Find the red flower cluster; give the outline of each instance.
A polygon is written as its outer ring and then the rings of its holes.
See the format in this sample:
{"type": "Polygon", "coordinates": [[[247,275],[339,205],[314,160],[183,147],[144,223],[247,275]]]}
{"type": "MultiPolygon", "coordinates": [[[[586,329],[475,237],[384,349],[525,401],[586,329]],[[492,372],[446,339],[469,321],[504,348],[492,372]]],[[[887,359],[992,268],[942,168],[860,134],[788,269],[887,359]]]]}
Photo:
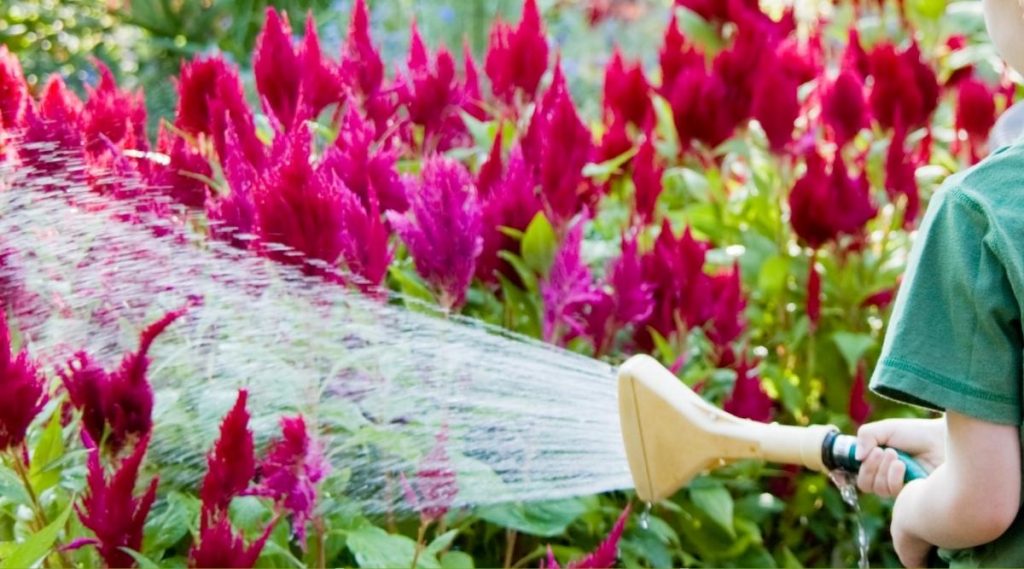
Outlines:
{"type": "Polygon", "coordinates": [[[0,451],[15,449],[21,446],[25,439],[27,429],[41,409],[46,399],[46,384],[43,375],[39,372],[35,363],[31,361],[25,349],[15,355],[6,316],[0,313],[0,391],[3,395],[0,399],[0,451]]]}
{"type": "Polygon", "coordinates": [[[532,100],[535,95],[541,79],[548,67],[549,49],[542,20],[535,0],[524,0],[522,19],[516,28],[500,21],[492,27],[485,62],[485,71],[490,79],[494,95],[508,104],[513,104],[517,93],[526,101],[532,100]]]}
{"type": "Polygon", "coordinates": [[[439,521],[450,510],[458,493],[456,475],[447,452],[448,432],[445,425],[436,436],[435,446],[420,461],[415,477],[411,482],[402,474],[401,481],[406,500],[420,515],[423,523],[427,524],[439,521]]]}

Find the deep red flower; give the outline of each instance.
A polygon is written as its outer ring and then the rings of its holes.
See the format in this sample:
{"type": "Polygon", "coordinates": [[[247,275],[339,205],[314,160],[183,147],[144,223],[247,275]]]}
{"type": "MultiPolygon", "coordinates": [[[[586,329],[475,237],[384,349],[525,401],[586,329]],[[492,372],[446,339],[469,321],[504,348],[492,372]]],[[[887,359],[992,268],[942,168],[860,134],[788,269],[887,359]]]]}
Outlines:
{"type": "Polygon", "coordinates": [[[651,285],[644,280],[642,258],[639,254],[636,239],[623,236],[621,255],[610,266],[603,285],[595,288],[597,298],[590,302],[584,311],[586,322],[586,335],[592,339],[596,356],[604,355],[611,348],[610,343],[618,331],[644,321],[650,316],[654,302],[651,285]]]}
{"type": "Polygon", "coordinates": [[[633,141],[627,129],[627,122],[624,118],[614,115],[609,119],[601,139],[600,144],[596,150],[596,160],[598,163],[614,159],[632,150],[634,146],[633,141]]]}
{"type": "Polygon", "coordinates": [[[550,219],[557,226],[563,226],[587,205],[589,200],[582,171],[585,165],[590,162],[594,154],[594,149],[591,132],[582,121],[571,98],[560,68],[556,68],[554,81],[535,111],[523,143],[524,156],[533,169],[541,186],[541,196],[550,219]]]}
{"type": "Polygon", "coordinates": [[[808,156],[806,173],[793,187],[789,199],[792,225],[798,236],[812,247],[817,248],[843,234],[854,235],[860,232],[866,222],[874,217],[877,211],[870,199],[869,188],[866,176],[862,174],[858,179],[851,178],[841,157],[837,156],[833,162],[831,172],[826,172],[825,161],[815,152],[808,156]]]}
{"type": "Polygon", "coordinates": [[[907,128],[897,124],[888,149],[885,167],[886,171],[886,177],[885,184],[890,200],[896,201],[901,195],[905,201],[904,224],[908,226],[912,225],[918,217],[920,210],[920,199],[919,190],[916,179],[916,170],[919,162],[911,156],[906,147],[907,128]]]}
{"type": "Polygon", "coordinates": [[[616,46],[611,61],[606,65],[603,94],[603,104],[606,115],[618,117],[637,126],[645,125],[654,112],[650,97],[650,87],[640,63],[628,64],[625,61],[619,48],[616,46]]]}
{"type": "Polygon", "coordinates": [[[926,124],[938,106],[939,86],[934,71],[922,58],[918,45],[914,44],[902,51],[897,51],[895,46],[889,43],[883,43],[876,46],[869,56],[872,75],[874,79],[870,100],[873,116],[884,128],[895,128],[900,121],[905,126],[912,128],[926,124]]]}
{"type": "Polygon", "coordinates": [[[769,63],[767,69],[762,70],[751,105],[751,114],[759,123],[767,136],[771,149],[775,152],[782,152],[792,140],[796,121],[800,115],[800,103],[798,95],[800,81],[782,69],[777,60],[765,59],[775,63],[769,63]]]}
{"type": "Polygon", "coordinates": [[[313,117],[317,116],[323,109],[334,103],[341,103],[344,99],[346,87],[339,64],[326,57],[322,52],[317,32],[315,19],[311,11],[307,13],[304,39],[299,46],[297,52],[302,71],[302,81],[300,87],[301,98],[309,105],[313,117]]]}
{"type": "Polygon", "coordinates": [[[498,254],[502,251],[519,253],[520,241],[507,233],[503,228],[524,232],[542,207],[535,190],[536,185],[519,148],[512,149],[507,165],[502,171],[501,156],[501,136],[497,136],[490,157],[478,175],[478,183],[483,201],[482,222],[482,247],[476,268],[476,277],[487,283],[497,283],[501,274],[517,284],[520,278],[514,268],[498,254]]]}
{"type": "Polygon", "coordinates": [[[248,492],[253,495],[271,498],[280,503],[291,513],[293,532],[301,544],[305,546],[306,525],[314,512],[317,495],[316,485],[328,474],[329,468],[319,444],[310,434],[302,416],[281,418],[281,437],[273,440],[258,468],[259,483],[248,492]]]}
{"type": "Polygon", "coordinates": [[[215,518],[224,517],[232,499],[247,489],[255,474],[255,464],[253,435],[249,427],[249,414],[246,408],[248,392],[242,388],[238,394],[235,404],[225,416],[220,426],[220,435],[206,458],[208,469],[201,486],[200,495],[203,505],[203,518],[204,526],[215,518]]]}
{"type": "Polygon", "coordinates": [[[87,100],[82,111],[82,130],[88,154],[94,157],[107,151],[109,144],[121,149],[131,149],[145,151],[149,148],[145,135],[146,121],[146,109],[141,91],[131,93],[119,89],[110,68],[97,60],[95,64],[100,76],[100,82],[95,88],[87,87],[87,100]]]}
{"type": "Polygon", "coordinates": [[[221,165],[230,190],[227,196],[211,197],[206,202],[206,212],[210,225],[211,236],[229,242],[237,248],[246,249],[252,244],[252,240],[246,236],[252,236],[255,213],[253,197],[258,178],[258,172],[244,155],[244,150],[233,126],[228,123],[225,135],[225,153],[221,159],[221,165]]]}
{"type": "Polygon", "coordinates": [[[705,55],[701,50],[690,43],[679,27],[674,13],[667,27],[659,55],[659,61],[661,72],[661,92],[663,96],[669,96],[680,74],[687,70],[695,69],[704,70],[706,66],[705,55]]]}
{"type": "Polygon", "coordinates": [[[134,495],[141,463],[148,447],[150,436],[147,432],[137,443],[132,453],[126,457],[108,479],[101,464],[99,450],[86,433],[82,434],[89,452],[87,463],[87,489],[81,503],[75,506],[83,525],[95,533],[95,538],[79,540],[71,544],[70,549],[95,544],[107,567],[133,567],[136,561],[124,549],[141,550],[145,522],[156,496],[158,477],[154,477],[141,497],[134,495]]]}
{"type": "MultiPolygon", "coordinates": [[[[590,553],[578,560],[567,564],[566,569],[607,569],[615,566],[618,556],[618,547],[632,506],[627,505],[604,540],[590,553]]],[[[549,545],[547,553],[547,560],[541,562],[541,567],[549,569],[561,569],[549,545]]]]}
{"type": "Polygon", "coordinates": [[[384,77],[384,67],[381,57],[370,36],[368,11],[365,0],[356,0],[350,20],[346,42],[342,50],[341,67],[341,72],[344,79],[353,90],[364,98],[371,98],[380,90],[384,77]]]}
{"type": "Polygon", "coordinates": [[[452,122],[453,115],[457,116],[462,97],[461,89],[456,83],[454,58],[444,46],[440,47],[432,59],[414,21],[411,30],[410,51],[407,64],[409,74],[400,91],[400,97],[408,112],[410,122],[424,128],[424,138],[440,151],[447,150],[452,144],[452,139],[466,133],[461,119],[452,122]],[[444,126],[456,129],[454,133],[441,133],[444,126]]]}
{"type": "Polygon", "coordinates": [[[771,421],[774,407],[774,402],[764,390],[759,376],[756,371],[757,362],[749,362],[746,356],[742,356],[733,367],[737,375],[733,390],[722,406],[725,411],[738,417],[766,423],[771,421]]]}
{"type": "Polygon", "coordinates": [[[842,70],[856,73],[862,81],[870,75],[871,71],[871,61],[861,42],[859,32],[855,26],[851,26],[848,31],[847,46],[843,54],[842,66],[842,70]]]}
{"type": "Polygon", "coordinates": [[[709,339],[715,344],[717,352],[721,354],[731,350],[731,345],[740,337],[745,327],[744,315],[745,301],[742,291],[739,266],[734,266],[730,271],[714,276],[711,282],[713,313],[706,327],[706,333],[709,339]]]}
{"type": "Polygon", "coordinates": [[[436,436],[435,443],[431,450],[420,460],[415,477],[410,482],[403,474],[401,480],[406,500],[421,516],[425,524],[440,520],[452,507],[459,491],[455,471],[447,452],[448,436],[448,427],[444,426],[436,436]]]}
{"type": "Polygon", "coordinates": [[[867,422],[872,411],[872,407],[868,402],[866,396],[867,387],[866,380],[866,372],[864,362],[859,362],[853,382],[851,386],[848,413],[855,426],[860,426],[867,422]]]}
{"type": "Polygon", "coordinates": [[[662,180],[664,169],[657,164],[657,154],[653,142],[653,132],[648,132],[645,138],[632,162],[633,168],[632,178],[635,189],[634,201],[635,205],[635,215],[641,225],[649,224],[654,220],[657,203],[663,189],[662,180]]]}
{"type": "Polygon", "coordinates": [[[341,235],[341,260],[344,267],[354,278],[354,283],[361,288],[369,290],[379,286],[386,276],[393,257],[389,242],[390,232],[382,217],[382,213],[375,185],[368,186],[365,203],[341,182],[332,182],[341,196],[341,215],[344,223],[341,235]]]}
{"type": "Polygon", "coordinates": [[[292,34],[286,13],[281,15],[272,7],[267,7],[265,23],[256,41],[252,63],[256,84],[267,114],[274,116],[285,129],[290,128],[298,106],[299,90],[303,72],[297,55],[292,45],[292,34]]]}
{"type": "Polygon", "coordinates": [[[453,310],[462,306],[475,269],[476,260],[482,249],[481,205],[473,180],[463,166],[454,160],[435,156],[427,159],[424,164],[421,178],[409,195],[411,207],[404,215],[388,211],[388,219],[407,247],[419,273],[435,290],[443,307],[453,310]]]}
{"type": "Polygon", "coordinates": [[[485,71],[490,79],[494,95],[509,104],[513,104],[516,92],[521,92],[527,101],[532,100],[542,77],[548,68],[549,49],[542,20],[535,0],[524,0],[521,22],[515,27],[500,21],[495,22],[491,29],[485,61],[485,71]]]}
{"type": "Polygon", "coordinates": [[[963,79],[959,82],[955,122],[955,127],[966,135],[969,156],[972,163],[978,162],[997,118],[997,112],[995,99],[996,95],[995,90],[979,79],[972,76],[963,79]]]}
{"type": "MultiPolygon", "coordinates": [[[[70,164],[76,166],[84,166],[85,158],[81,125],[82,103],[66,85],[60,75],[53,75],[48,79],[38,106],[29,102],[25,108],[24,116],[25,132],[19,148],[19,154],[25,165],[42,174],[72,178],[77,182],[85,183],[84,168],[66,168],[70,164]],[[55,154],[63,159],[54,159],[55,154]]],[[[54,189],[63,189],[62,185],[54,184],[54,189]]]]}
{"type": "Polygon", "coordinates": [[[690,67],[678,74],[667,95],[668,102],[672,108],[675,126],[680,140],[684,147],[689,147],[694,141],[699,141],[712,148],[716,147],[732,136],[738,124],[729,114],[729,108],[726,104],[729,89],[721,76],[709,72],[703,67],[690,67]]]}
{"type": "Polygon", "coordinates": [[[21,126],[22,114],[29,101],[28,87],[18,58],[8,50],[6,44],[0,44],[0,129],[13,130],[21,126]]]}
{"type": "Polygon", "coordinates": [[[374,126],[366,121],[356,108],[350,106],[343,120],[334,148],[328,149],[321,166],[322,170],[333,173],[343,181],[346,187],[358,196],[366,208],[370,208],[369,199],[371,186],[378,197],[381,209],[402,212],[406,211],[409,206],[405,187],[396,170],[397,157],[395,152],[379,147],[374,126]]]}
{"type": "Polygon", "coordinates": [[[822,117],[825,123],[831,130],[838,146],[843,146],[855,138],[858,133],[870,125],[870,116],[862,80],[855,72],[844,69],[828,87],[825,93],[822,104],[822,117]]]}
{"type": "Polygon", "coordinates": [[[227,516],[220,516],[208,523],[201,524],[199,535],[189,552],[188,566],[195,568],[249,568],[255,565],[275,525],[271,523],[265,528],[263,534],[250,544],[246,544],[244,537],[234,531],[227,516]]]}
{"type": "Polygon", "coordinates": [[[0,313],[0,394],[0,451],[11,449],[20,445],[24,442],[28,427],[41,409],[46,400],[46,380],[24,349],[15,355],[6,316],[0,313]]]}
{"type": "Polygon", "coordinates": [[[157,151],[168,156],[169,161],[166,165],[158,164],[152,165],[149,177],[149,183],[151,187],[165,191],[175,201],[191,208],[202,208],[211,192],[210,187],[200,178],[213,179],[213,171],[207,159],[183,137],[168,130],[162,124],[158,134],[157,151]]]}
{"type": "Polygon", "coordinates": [[[545,340],[556,344],[563,344],[572,338],[586,334],[588,324],[586,320],[586,306],[600,301],[601,296],[595,286],[591,271],[581,259],[582,223],[578,221],[570,230],[557,252],[547,275],[540,284],[540,291],[544,306],[543,319],[543,332],[545,340]]]}

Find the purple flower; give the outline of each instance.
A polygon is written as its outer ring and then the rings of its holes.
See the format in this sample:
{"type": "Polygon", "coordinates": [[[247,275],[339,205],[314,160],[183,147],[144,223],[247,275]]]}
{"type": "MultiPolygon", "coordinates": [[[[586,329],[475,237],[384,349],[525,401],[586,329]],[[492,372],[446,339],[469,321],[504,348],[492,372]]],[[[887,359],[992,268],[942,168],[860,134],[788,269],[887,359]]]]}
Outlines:
{"type": "Polygon", "coordinates": [[[255,462],[253,436],[249,426],[249,414],[246,408],[248,392],[242,388],[238,394],[235,405],[225,416],[221,424],[219,437],[207,457],[208,470],[200,488],[200,496],[203,506],[203,521],[205,525],[214,518],[225,516],[232,499],[246,490],[255,474],[255,462]]]}
{"type": "Polygon", "coordinates": [[[95,539],[82,539],[71,544],[71,548],[95,544],[107,567],[132,567],[136,561],[123,549],[141,550],[145,521],[156,496],[158,478],[154,477],[141,497],[134,495],[141,463],[148,447],[150,437],[148,433],[138,441],[132,453],[126,457],[108,480],[100,461],[100,452],[87,433],[83,432],[83,438],[89,451],[86,493],[76,510],[83,525],[95,534],[95,539]]]}
{"type": "Polygon", "coordinates": [[[281,422],[281,437],[271,441],[265,457],[260,463],[258,470],[260,481],[255,487],[249,490],[249,494],[271,498],[280,503],[291,513],[293,532],[304,548],[305,542],[306,524],[313,514],[317,496],[316,486],[326,475],[329,469],[318,442],[310,436],[303,417],[299,415],[295,417],[282,417],[281,422]]]}
{"type": "Polygon", "coordinates": [[[443,427],[436,437],[435,445],[420,461],[415,478],[411,482],[402,474],[401,480],[406,500],[420,515],[425,524],[440,520],[451,508],[458,493],[456,474],[446,450],[448,439],[447,427],[443,427]]]}
{"type": "Polygon", "coordinates": [[[570,230],[556,254],[547,277],[541,283],[540,290],[544,305],[543,332],[546,341],[560,345],[574,337],[587,334],[587,325],[585,314],[585,307],[592,303],[600,302],[601,296],[595,288],[593,277],[589,269],[581,260],[582,223],[576,223],[570,230]]]}
{"type": "Polygon", "coordinates": [[[548,68],[549,49],[542,20],[535,0],[525,0],[520,23],[515,27],[500,21],[496,22],[491,29],[485,61],[485,70],[491,81],[493,94],[508,104],[514,104],[516,93],[520,92],[527,102],[532,100],[542,77],[548,68]]]}
{"type": "Polygon", "coordinates": [[[0,443],[0,451],[20,446],[24,441],[28,427],[39,412],[46,400],[46,384],[44,376],[39,372],[35,363],[30,360],[27,351],[23,350],[15,355],[6,316],[0,313],[0,394],[0,443]]]}
{"type": "Polygon", "coordinates": [[[434,288],[444,309],[456,309],[462,305],[475,269],[476,261],[482,249],[481,205],[473,181],[464,167],[454,160],[434,156],[425,161],[421,178],[416,189],[410,193],[411,208],[404,214],[388,212],[388,218],[410,252],[418,272],[434,288]]]}

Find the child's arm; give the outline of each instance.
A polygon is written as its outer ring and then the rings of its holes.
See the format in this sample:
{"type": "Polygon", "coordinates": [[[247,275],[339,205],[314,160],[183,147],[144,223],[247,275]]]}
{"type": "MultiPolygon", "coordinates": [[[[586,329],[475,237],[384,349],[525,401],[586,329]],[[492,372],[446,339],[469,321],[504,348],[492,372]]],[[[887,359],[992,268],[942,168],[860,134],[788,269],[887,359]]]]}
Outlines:
{"type": "Polygon", "coordinates": [[[1021,489],[1021,450],[1018,427],[991,423],[949,411],[946,416],[947,438],[946,460],[928,478],[907,484],[896,500],[891,530],[898,555],[906,567],[923,567],[931,545],[952,549],[973,547],[993,541],[1008,529],[1017,514],[1021,489]]]}

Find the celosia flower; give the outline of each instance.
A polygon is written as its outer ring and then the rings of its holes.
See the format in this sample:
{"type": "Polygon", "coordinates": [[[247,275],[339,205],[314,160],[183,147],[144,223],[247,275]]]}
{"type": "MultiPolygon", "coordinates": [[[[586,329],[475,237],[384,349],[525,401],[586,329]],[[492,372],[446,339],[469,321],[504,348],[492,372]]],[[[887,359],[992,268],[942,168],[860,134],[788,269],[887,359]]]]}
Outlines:
{"type": "MultiPolygon", "coordinates": [[[[25,164],[39,172],[57,176],[69,176],[84,182],[84,169],[77,166],[84,165],[85,158],[81,126],[82,103],[72,91],[68,89],[60,76],[54,75],[48,79],[38,106],[29,103],[24,110],[25,133],[18,152],[25,164]],[[70,173],[68,165],[72,165],[70,173]]],[[[61,188],[60,184],[55,184],[55,188],[61,188]]]]}
{"type": "Polygon", "coordinates": [[[496,22],[491,29],[485,61],[485,71],[490,79],[494,95],[509,104],[513,104],[516,92],[521,92],[526,100],[532,100],[542,77],[548,68],[549,49],[542,20],[535,0],[524,0],[521,22],[515,28],[501,21],[496,22]]]}
{"type": "Polygon", "coordinates": [[[149,178],[149,183],[154,188],[164,190],[175,201],[191,208],[203,208],[210,193],[209,186],[201,178],[212,179],[214,173],[209,163],[198,150],[191,145],[184,137],[175,134],[161,126],[158,134],[157,151],[168,156],[169,161],[166,165],[153,164],[149,178]]]}
{"type": "Polygon", "coordinates": [[[86,87],[88,97],[83,109],[82,118],[82,128],[87,152],[94,157],[106,151],[109,143],[120,149],[148,150],[148,144],[145,136],[146,112],[142,92],[130,93],[119,89],[111,71],[107,66],[98,61],[95,63],[100,75],[100,82],[96,88],[86,87]]]}
{"type": "MultiPolygon", "coordinates": [[[[466,132],[461,120],[453,124],[450,120],[453,114],[457,114],[462,95],[455,81],[455,63],[451,54],[444,46],[440,47],[432,61],[414,21],[411,29],[410,52],[407,63],[409,75],[400,92],[400,97],[408,112],[409,119],[412,123],[423,127],[425,141],[429,141],[432,137],[438,137],[443,126],[456,126],[457,133],[448,133],[449,138],[466,132]]],[[[438,149],[443,151],[449,145],[442,145],[438,149]]],[[[438,140],[432,140],[433,145],[438,147],[438,140]]]]}
{"type": "Polygon", "coordinates": [[[856,73],[850,70],[843,70],[829,86],[823,98],[822,105],[822,117],[826,125],[830,127],[837,144],[842,147],[855,138],[860,131],[869,126],[870,118],[862,80],[856,73]]]}
{"type": "Polygon", "coordinates": [[[800,81],[781,69],[777,60],[766,69],[762,70],[751,108],[752,115],[762,127],[774,152],[782,152],[792,140],[795,123],[800,114],[800,104],[798,93],[800,81]]]}
{"type": "Polygon", "coordinates": [[[803,177],[795,184],[789,198],[792,225],[797,234],[812,247],[817,248],[843,234],[853,235],[859,232],[867,221],[874,217],[877,212],[870,199],[868,183],[864,175],[857,179],[851,178],[841,157],[836,157],[830,173],[826,173],[824,160],[815,152],[807,158],[807,170],[803,177]]]}
{"type": "Polygon", "coordinates": [[[895,201],[902,195],[905,201],[904,222],[906,226],[912,225],[920,212],[920,197],[916,177],[917,162],[906,149],[906,127],[897,124],[889,146],[885,165],[886,173],[885,186],[890,199],[895,201]]]}
{"type": "Polygon", "coordinates": [[[225,514],[233,498],[239,495],[247,489],[255,474],[255,464],[253,435],[249,427],[249,414],[246,408],[248,392],[241,388],[233,407],[225,416],[220,426],[219,436],[207,457],[208,470],[201,485],[200,495],[203,505],[203,522],[225,514]]]}
{"type": "Polygon", "coordinates": [[[673,117],[676,129],[681,142],[685,146],[689,146],[695,141],[700,141],[713,148],[731,137],[737,126],[737,122],[730,117],[725,103],[728,88],[720,76],[709,72],[704,67],[692,67],[684,70],[677,75],[667,94],[668,101],[673,111],[673,117]]]}
{"type": "Polygon", "coordinates": [[[603,286],[596,288],[597,298],[588,305],[584,313],[587,323],[587,334],[593,341],[595,355],[599,356],[607,353],[616,332],[621,329],[645,321],[650,315],[653,308],[652,286],[644,280],[642,259],[638,252],[636,239],[623,236],[621,256],[611,264],[603,286]]]}
{"type": "Polygon", "coordinates": [[[793,35],[781,41],[775,51],[775,56],[778,62],[778,69],[800,85],[813,81],[822,75],[824,67],[824,50],[820,32],[815,31],[804,41],[793,35]]]}
{"type": "Polygon", "coordinates": [[[871,71],[871,64],[870,59],[861,42],[859,32],[855,26],[851,26],[848,31],[847,46],[843,54],[842,69],[856,73],[862,81],[870,75],[871,71]]]}
{"type": "Polygon", "coordinates": [[[484,101],[480,85],[479,74],[468,40],[464,43],[463,52],[463,64],[464,81],[463,86],[462,109],[469,115],[478,120],[486,120],[488,113],[484,107],[483,103],[484,101]]]}
{"type": "Polygon", "coordinates": [[[0,443],[0,452],[20,446],[24,441],[28,427],[39,412],[46,400],[46,389],[44,376],[39,372],[34,362],[30,360],[26,349],[15,355],[6,316],[0,313],[0,394],[0,443]]]}
{"type": "Polygon", "coordinates": [[[592,274],[581,258],[582,230],[582,223],[577,222],[570,230],[557,252],[547,276],[539,286],[544,305],[543,331],[545,340],[557,344],[561,344],[574,337],[586,334],[587,326],[584,309],[587,305],[600,301],[601,296],[595,288],[592,274]]]}
{"type": "Polygon", "coordinates": [[[83,413],[83,428],[91,440],[104,443],[115,455],[132,440],[147,436],[152,429],[153,390],[147,376],[149,361],[148,353],[155,339],[191,308],[191,303],[183,308],[170,312],[143,330],[137,350],[126,354],[115,371],[107,372],[94,363],[86,353],[79,351],[60,374],[72,404],[83,413]]]}
{"type": "Polygon", "coordinates": [[[271,498],[278,502],[291,513],[293,532],[301,544],[305,546],[306,524],[311,517],[315,506],[317,495],[316,485],[325,477],[329,469],[319,444],[309,433],[304,418],[300,415],[295,417],[282,417],[281,422],[281,437],[272,441],[258,468],[259,483],[248,491],[249,494],[271,498]]]}
{"type": "Polygon", "coordinates": [[[584,180],[582,170],[595,154],[591,133],[582,121],[571,98],[561,69],[557,67],[553,83],[535,110],[528,130],[522,144],[524,155],[541,184],[541,195],[550,219],[557,226],[563,226],[587,205],[588,196],[585,191],[581,191],[584,180]]]}
{"type": "MultiPolygon", "coordinates": [[[[632,507],[628,504],[613,526],[606,538],[593,551],[577,561],[568,563],[565,569],[605,569],[614,567],[618,557],[618,546],[625,528],[625,525],[632,507]]],[[[546,566],[543,560],[540,567],[550,569],[561,569],[549,545],[547,552],[546,566]]]]}
{"type": "Polygon", "coordinates": [[[225,154],[222,158],[222,167],[230,190],[227,196],[208,199],[206,203],[207,218],[210,222],[210,232],[213,237],[230,242],[233,246],[243,249],[250,247],[251,241],[243,237],[252,234],[255,214],[252,198],[258,178],[257,172],[244,155],[244,152],[233,125],[229,123],[225,135],[225,154]]]}
{"type": "Polygon", "coordinates": [[[706,68],[705,56],[698,48],[689,43],[685,35],[681,32],[674,13],[667,27],[662,46],[659,55],[659,61],[661,72],[661,91],[663,96],[669,96],[680,74],[687,70],[696,69],[702,70],[706,68]]]}
{"type": "Polygon", "coordinates": [[[865,366],[864,362],[859,362],[857,368],[855,376],[851,386],[848,409],[848,413],[854,424],[858,427],[867,422],[872,411],[872,407],[868,402],[866,396],[866,385],[865,366]]]}
{"type": "Polygon", "coordinates": [[[498,283],[500,274],[518,284],[520,278],[515,269],[498,254],[502,251],[519,252],[520,241],[507,233],[503,228],[524,232],[542,208],[535,191],[536,185],[518,147],[513,149],[503,171],[501,160],[501,136],[497,136],[490,157],[478,175],[478,184],[483,202],[482,221],[482,250],[477,260],[476,277],[486,283],[498,283]],[[493,174],[486,173],[493,170],[493,174]]]}
{"type": "Polygon", "coordinates": [[[632,151],[634,144],[627,129],[627,123],[625,119],[613,114],[608,120],[605,131],[602,136],[599,147],[596,150],[596,161],[600,163],[614,159],[628,152],[632,151]]]}
{"type": "Polygon", "coordinates": [[[445,425],[436,436],[435,445],[420,461],[414,478],[411,482],[402,474],[401,481],[406,500],[419,513],[424,523],[430,523],[440,520],[451,508],[459,491],[456,478],[456,474],[446,450],[448,442],[448,431],[445,425]]]}
{"type": "Polygon", "coordinates": [[[150,436],[147,432],[137,443],[132,453],[126,457],[108,480],[100,461],[100,452],[87,433],[83,432],[83,439],[89,451],[87,463],[86,494],[76,507],[81,523],[95,534],[95,538],[80,539],[69,545],[71,549],[88,545],[95,545],[107,567],[133,567],[136,561],[124,549],[141,551],[145,522],[156,496],[158,477],[154,477],[141,497],[134,495],[141,463],[148,447],[150,436]]]}
{"type": "Polygon", "coordinates": [[[955,122],[955,127],[966,135],[968,152],[971,162],[976,164],[980,159],[990,133],[996,122],[997,114],[994,89],[990,88],[986,83],[972,76],[963,79],[959,82],[955,122]]]}
{"type": "Polygon", "coordinates": [[[621,52],[617,46],[611,60],[606,67],[603,94],[603,104],[606,115],[613,115],[639,126],[645,125],[654,112],[650,97],[650,87],[640,63],[626,65],[621,52]]]}
{"type": "Polygon", "coordinates": [[[771,41],[772,37],[756,26],[740,26],[731,46],[717,55],[713,63],[713,74],[724,86],[724,92],[717,101],[717,105],[724,107],[719,112],[724,111],[730,122],[731,129],[750,118],[754,96],[762,76],[761,70],[766,68],[766,59],[776,46],[771,41]]]}
{"type": "Polygon", "coordinates": [[[730,271],[714,276],[711,281],[713,313],[707,325],[706,333],[711,342],[715,344],[717,353],[721,355],[731,351],[731,346],[741,335],[745,326],[743,314],[745,306],[745,300],[742,293],[739,266],[734,266],[730,271]]]}
{"type": "Polygon", "coordinates": [[[329,172],[337,176],[344,182],[345,186],[359,197],[365,207],[369,208],[369,197],[371,185],[377,195],[382,209],[400,212],[406,211],[409,205],[406,195],[406,188],[395,168],[397,158],[394,152],[380,148],[376,141],[376,135],[374,127],[366,121],[356,108],[350,106],[343,120],[334,148],[328,149],[320,167],[325,172],[329,172]]]}
{"type": "Polygon", "coordinates": [[[359,94],[365,98],[371,97],[377,93],[382,84],[384,76],[384,66],[378,51],[373,44],[369,34],[369,20],[366,0],[356,0],[349,25],[347,39],[342,51],[341,68],[342,75],[347,83],[359,94]]]}
{"type": "Polygon", "coordinates": [[[875,47],[869,57],[874,82],[870,97],[872,113],[879,124],[886,128],[896,127],[898,122],[909,128],[920,126],[926,123],[938,106],[939,87],[935,73],[922,59],[919,48],[916,43],[899,53],[892,44],[884,43],[875,47]]]}
{"type": "Polygon", "coordinates": [[[404,215],[388,211],[388,218],[410,252],[418,272],[434,289],[444,309],[456,309],[462,305],[475,269],[476,260],[482,250],[481,204],[471,177],[464,167],[454,160],[435,156],[427,159],[424,163],[421,180],[414,182],[418,187],[409,193],[411,207],[404,215]]]}
{"type": "Polygon", "coordinates": [[[12,130],[21,125],[22,113],[28,101],[28,87],[18,58],[10,52],[5,44],[0,44],[0,127],[12,130]]]}
{"type": "Polygon", "coordinates": [[[633,166],[632,178],[635,189],[634,201],[636,219],[643,225],[650,223],[654,220],[657,203],[663,189],[662,180],[664,169],[657,164],[657,157],[653,142],[653,133],[649,131],[632,162],[633,166]]]}
{"type": "Polygon", "coordinates": [[[774,402],[764,390],[760,378],[755,369],[756,362],[750,363],[744,355],[734,366],[737,375],[733,390],[722,406],[725,411],[738,417],[766,423],[771,421],[774,407],[774,402]]]}
{"type": "Polygon", "coordinates": [[[341,259],[346,270],[355,277],[355,284],[367,290],[379,286],[386,275],[392,259],[392,250],[389,244],[390,233],[382,218],[381,210],[375,187],[371,184],[367,189],[366,204],[340,181],[331,183],[336,187],[341,199],[340,204],[343,227],[341,238],[341,259]]]}
{"type": "Polygon", "coordinates": [[[188,566],[195,568],[249,568],[255,565],[276,523],[268,524],[261,536],[250,544],[246,544],[244,537],[234,531],[227,516],[220,516],[208,523],[201,524],[199,535],[189,552],[188,566]]]}
{"type": "Polygon", "coordinates": [[[343,102],[346,87],[339,64],[332,61],[323,54],[316,28],[316,21],[311,12],[307,12],[305,32],[304,38],[297,51],[298,60],[301,65],[302,75],[302,82],[299,88],[303,99],[309,104],[313,117],[317,116],[323,109],[332,104],[343,102]]]}

